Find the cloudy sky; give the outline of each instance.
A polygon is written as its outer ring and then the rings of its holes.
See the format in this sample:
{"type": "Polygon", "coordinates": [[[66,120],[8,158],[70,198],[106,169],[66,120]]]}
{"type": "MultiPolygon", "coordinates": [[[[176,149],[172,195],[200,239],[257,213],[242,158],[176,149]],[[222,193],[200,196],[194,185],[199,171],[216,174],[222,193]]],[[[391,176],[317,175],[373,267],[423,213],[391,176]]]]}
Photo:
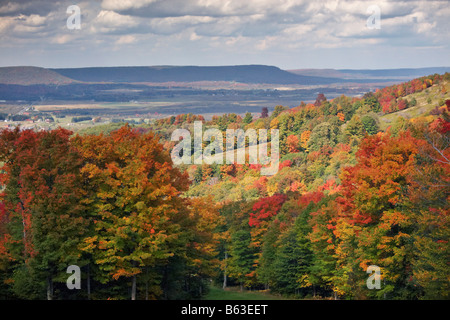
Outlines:
{"type": "MultiPolygon", "coordinates": [[[[336,0],[141,0],[54,1],[47,0],[0,0],[0,66],[30,65],[48,67],[118,66],[143,65],[227,65],[260,64],[274,65],[284,69],[311,68],[382,68],[450,66],[450,4],[448,0],[428,1],[409,1],[380,0],[376,1],[336,0]],[[66,26],[71,14],[66,11],[71,4],[80,7],[80,29],[71,29],[66,26]],[[373,7],[380,9],[380,29],[374,28],[376,12],[373,7]]],[[[69,26],[77,20],[69,19],[69,26]]]]}

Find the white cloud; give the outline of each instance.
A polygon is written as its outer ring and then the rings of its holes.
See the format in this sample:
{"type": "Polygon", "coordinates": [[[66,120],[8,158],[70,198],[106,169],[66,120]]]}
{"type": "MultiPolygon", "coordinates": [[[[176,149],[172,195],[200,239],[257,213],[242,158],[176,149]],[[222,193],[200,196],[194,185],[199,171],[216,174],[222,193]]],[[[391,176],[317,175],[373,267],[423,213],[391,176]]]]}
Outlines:
{"type": "Polygon", "coordinates": [[[119,39],[114,43],[118,45],[126,44],[130,44],[136,42],[136,37],[132,35],[126,35],[119,37],[119,39]]]}
{"type": "Polygon", "coordinates": [[[65,44],[73,40],[73,36],[70,34],[63,34],[65,35],[60,35],[53,38],[51,42],[57,44],[65,44]]]}
{"type": "Polygon", "coordinates": [[[107,10],[101,10],[95,19],[94,22],[96,25],[107,28],[116,28],[129,27],[133,27],[138,25],[138,23],[134,17],[129,16],[120,14],[113,11],[107,10]]]}
{"type": "Polygon", "coordinates": [[[40,16],[36,14],[33,14],[29,16],[21,15],[18,16],[17,19],[22,21],[23,23],[24,24],[30,26],[41,26],[45,24],[47,19],[46,17],[40,16]]]}

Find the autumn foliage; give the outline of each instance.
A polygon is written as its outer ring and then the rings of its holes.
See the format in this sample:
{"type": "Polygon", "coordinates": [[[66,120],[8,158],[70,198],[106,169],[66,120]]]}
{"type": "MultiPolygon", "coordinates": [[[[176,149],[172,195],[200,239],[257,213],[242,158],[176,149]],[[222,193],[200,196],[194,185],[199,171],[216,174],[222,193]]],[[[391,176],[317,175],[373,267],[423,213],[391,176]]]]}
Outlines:
{"type": "MultiPolygon", "coordinates": [[[[137,299],[137,287],[143,285],[147,288],[140,291],[140,297],[157,298],[164,294],[173,295],[170,287],[177,279],[168,280],[168,275],[161,277],[156,270],[176,262],[181,277],[186,272],[185,282],[197,288],[202,285],[202,277],[210,275],[214,271],[211,265],[215,255],[213,230],[220,220],[215,215],[217,209],[211,206],[207,211],[202,199],[187,200],[179,196],[187,190],[189,183],[187,176],[172,166],[169,153],[164,150],[157,137],[152,132],[142,133],[126,126],[108,135],[98,135],[72,136],[72,132],[62,129],[46,132],[36,132],[29,130],[3,130],[0,139],[0,155],[3,162],[1,182],[6,187],[2,193],[0,247],[2,264],[13,271],[7,281],[16,295],[29,298],[36,294],[32,289],[37,283],[43,282],[47,289],[47,298],[52,300],[56,287],[64,296],[65,274],[67,266],[74,264],[89,270],[89,281],[93,289],[106,285],[115,287],[119,296],[125,280],[131,281],[131,299],[137,299]],[[192,279],[188,274],[199,274],[192,279]],[[166,287],[160,287],[163,280],[166,287]]],[[[187,295],[202,294],[182,290],[176,294],[187,295]]]]}

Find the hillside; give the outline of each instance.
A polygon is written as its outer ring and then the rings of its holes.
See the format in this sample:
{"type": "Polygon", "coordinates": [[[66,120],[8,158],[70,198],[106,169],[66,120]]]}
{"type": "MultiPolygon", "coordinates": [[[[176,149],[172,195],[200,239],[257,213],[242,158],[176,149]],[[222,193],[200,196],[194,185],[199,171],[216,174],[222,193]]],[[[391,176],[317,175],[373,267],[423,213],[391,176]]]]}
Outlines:
{"type": "MultiPolygon", "coordinates": [[[[284,175],[281,170],[277,175],[268,178],[265,192],[254,192],[254,188],[257,179],[253,176],[246,176],[240,180],[226,179],[226,193],[221,184],[208,185],[211,179],[203,174],[201,168],[190,174],[199,183],[194,183],[188,194],[192,196],[211,195],[219,202],[243,199],[256,199],[262,196],[270,196],[277,193],[284,193],[292,188],[297,174],[302,177],[303,187],[307,190],[312,190],[329,180],[339,181],[338,168],[346,163],[340,159],[337,167],[325,165],[330,159],[323,162],[323,166],[319,171],[315,165],[307,166],[309,157],[326,146],[331,149],[326,152],[332,157],[334,152],[341,157],[343,151],[338,146],[346,145],[347,156],[346,161],[353,162],[356,150],[355,145],[359,144],[366,134],[372,135],[378,132],[385,132],[389,127],[395,132],[421,118],[430,120],[442,113],[446,100],[450,99],[450,84],[449,73],[443,76],[431,75],[380,89],[373,93],[368,93],[360,98],[354,98],[343,95],[333,99],[326,99],[307,104],[302,102],[298,107],[292,108],[277,106],[270,117],[260,118],[254,114],[252,122],[246,124],[241,117],[235,114],[228,114],[213,117],[212,121],[207,121],[205,125],[219,128],[222,132],[229,127],[246,129],[253,128],[280,129],[280,142],[281,162],[289,160],[293,164],[297,162],[306,162],[301,170],[295,170],[288,175],[284,175]]],[[[167,137],[174,128],[181,126],[190,126],[197,116],[190,114],[184,114],[156,121],[154,125],[156,131],[167,137]]],[[[228,177],[217,168],[209,172],[213,177],[215,172],[217,176],[228,177]]],[[[238,171],[233,171],[235,176],[238,171]]]]}
{"type": "Polygon", "coordinates": [[[415,101],[409,108],[386,114],[380,116],[380,128],[383,130],[397,121],[401,118],[408,120],[417,118],[423,115],[428,115],[438,108],[443,106],[445,99],[449,97],[442,94],[442,92],[450,92],[450,81],[443,81],[439,84],[435,84],[425,90],[407,95],[403,98],[406,101],[410,104],[415,101]]]}
{"type": "Polygon", "coordinates": [[[53,71],[49,69],[37,67],[29,66],[22,66],[18,67],[0,67],[0,84],[15,85],[34,85],[38,84],[47,85],[55,85],[70,84],[75,82],[75,81],[65,76],[53,71]]]}
{"type": "MultiPolygon", "coordinates": [[[[270,286],[271,291],[289,296],[355,299],[448,299],[448,246],[444,246],[450,239],[448,220],[449,213],[450,133],[450,74],[428,76],[384,88],[357,98],[343,96],[329,100],[318,97],[315,104],[302,104],[295,108],[277,107],[270,117],[254,119],[247,124],[241,119],[232,115],[217,117],[204,125],[224,129],[229,127],[247,129],[279,129],[281,158],[278,172],[271,176],[261,176],[259,165],[237,165],[229,164],[185,166],[193,182],[187,195],[191,197],[210,197],[223,205],[219,215],[225,220],[225,229],[231,236],[224,241],[232,258],[221,257],[229,269],[229,282],[240,283],[249,288],[261,288],[270,286]],[[366,287],[366,271],[369,266],[380,268],[384,281],[376,291],[366,287]]],[[[178,126],[186,126],[192,116],[174,118],[178,126]]]]}

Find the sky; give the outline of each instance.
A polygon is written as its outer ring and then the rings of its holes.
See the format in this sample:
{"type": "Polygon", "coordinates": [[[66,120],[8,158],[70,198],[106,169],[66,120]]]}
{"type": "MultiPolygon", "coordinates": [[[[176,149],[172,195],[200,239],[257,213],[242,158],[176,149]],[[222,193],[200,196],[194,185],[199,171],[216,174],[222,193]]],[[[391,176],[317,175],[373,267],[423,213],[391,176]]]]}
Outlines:
{"type": "Polygon", "coordinates": [[[277,66],[283,69],[326,68],[345,69],[370,69],[450,66],[450,1],[405,1],[383,0],[376,1],[338,0],[139,0],[56,1],[46,0],[0,0],[0,66],[34,66],[58,68],[104,66],[198,65],[205,66],[261,64],[277,66]],[[66,10],[72,5],[77,5],[80,13],[78,21],[74,10],[66,10]],[[79,29],[73,28],[79,20],[79,29]]]}

